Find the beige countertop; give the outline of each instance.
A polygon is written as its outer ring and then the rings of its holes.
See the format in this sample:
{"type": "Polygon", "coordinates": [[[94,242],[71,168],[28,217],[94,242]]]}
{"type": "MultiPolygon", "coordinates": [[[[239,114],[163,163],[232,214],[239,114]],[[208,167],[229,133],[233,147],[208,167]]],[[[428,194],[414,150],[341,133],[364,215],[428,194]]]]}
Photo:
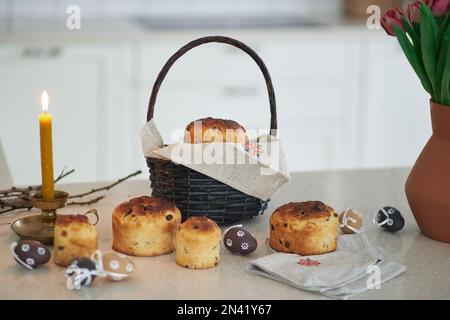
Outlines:
{"type": "MultiPolygon", "coordinates": [[[[175,264],[173,254],[158,257],[142,258],[133,258],[137,270],[132,278],[116,284],[103,279],[96,280],[92,286],[78,291],[66,290],[63,270],[52,262],[32,272],[17,264],[8,251],[9,244],[18,240],[8,226],[1,224],[31,213],[23,212],[0,217],[0,270],[1,277],[0,299],[326,299],[321,296],[305,292],[280,283],[243,272],[244,262],[269,254],[263,240],[268,236],[268,218],[276,207],[289,201],[322,200],[340,212],[350,206],[360,210],[364,215],[365,231],[369,240],[379,247],[385,257],[397,260],[407,266],[407,272],[382,285],[380,290],[374,289],[356,297],[362,299],[450,299],[450,245],[429,239],[420,233],[407,205],[403,189],[408,169],[385,169],[379,170],[319,172],[315,173],[293,173],[291,181],[275,194],[266,213],[243,224],[259,241],[259,248],[249,257],[234,256],[222,247],[221,261],[216,268],[196,271],[183,268],[175,264]],[[397,207],[404,215],[406,222],[405,228],[394,235],[383,231],[371,223],[372,217],[378,208],[386,205],[397,207]]],[[[136,180],[124,183],[108,192],[106,198],[96,206],[100,215],[99,229],[100,233],[99,248],[105,252],[112,249],[111,213],[116,205],[132,197],[150,193],[148,180],[136,180]]],[[[97,184],[62,185],[60,189],[73,192],[89,189],[97,184]]],[[[59,213],[83,213],[90,208],[84,207],[66,207],[59,213]]]]}

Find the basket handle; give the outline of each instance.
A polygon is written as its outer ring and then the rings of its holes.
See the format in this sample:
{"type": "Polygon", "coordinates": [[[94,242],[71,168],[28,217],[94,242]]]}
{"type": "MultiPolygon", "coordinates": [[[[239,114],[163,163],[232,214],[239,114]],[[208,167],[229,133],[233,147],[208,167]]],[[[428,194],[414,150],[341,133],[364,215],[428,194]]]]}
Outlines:
{"type": "Polygon", "coordinates": [[[208,36],[206,37],[199,38],[190,42],[181,48],[174,54],[167,61],[160,72],[153,86],[148,106],[147,117],[147,121],[153,119],[155,103],[161,85],[172,65],[183,55],[190,50],[200,45],[212,42],[215,42],[228,44],[240,49],[248,54],[256,63],[260,69],[264,77],[268,93],[271,114],[270,129],[271,135],[276,136],[277,132],[277,125],[276,102],[272,81],[268,70],[264,63],[257,53],[245,44],[235,39],[223,36],[208,36]]]}

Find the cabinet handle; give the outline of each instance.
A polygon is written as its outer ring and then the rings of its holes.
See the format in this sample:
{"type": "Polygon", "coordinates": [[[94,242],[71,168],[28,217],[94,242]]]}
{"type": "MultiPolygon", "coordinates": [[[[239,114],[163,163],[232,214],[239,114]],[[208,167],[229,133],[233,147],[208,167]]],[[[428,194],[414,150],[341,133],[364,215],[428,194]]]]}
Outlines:
{"type": "Polygon", "coordinates": [[[27,46],[22,51],[22,57],[25,58],[58,58],[62,53],[62,47],[60,46],[43,47],[27,46]]]}
{"type": "Polygon", "coordinates": [[[223,94],[227,97],[252,97],[257,96],[259,92],[258,87],[252,86],[243,87],[233,86],[225,86],[223,90],[223,94]]]}

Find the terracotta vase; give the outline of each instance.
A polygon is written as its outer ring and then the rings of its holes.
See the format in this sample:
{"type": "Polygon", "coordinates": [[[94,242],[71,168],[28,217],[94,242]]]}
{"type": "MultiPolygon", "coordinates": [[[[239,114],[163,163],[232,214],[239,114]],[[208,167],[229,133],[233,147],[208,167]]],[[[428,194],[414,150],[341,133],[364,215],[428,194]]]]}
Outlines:
{"type": "Polygon", "coordinates": [[[424,148],[416,162],[407,180],[405,188],[408,201],[417,223],[423,234],[433,239],[445,242],[450,243],[450,106],[444,106],[431,101],[431,115],[433,134],[424,148]]]}

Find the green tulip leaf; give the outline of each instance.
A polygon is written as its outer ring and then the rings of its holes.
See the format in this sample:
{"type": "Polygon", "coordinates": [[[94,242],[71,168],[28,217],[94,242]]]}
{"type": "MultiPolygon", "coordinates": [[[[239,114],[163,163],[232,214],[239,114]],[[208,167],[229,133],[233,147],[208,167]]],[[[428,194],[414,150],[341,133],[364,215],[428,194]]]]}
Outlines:
{"type": "Polygon", "coordinates": [[[433,90],[429,79],[426,72],[423,64],[418,57],[414,48],[403,30],[397,26],[394,26],[393,30],[398,40],[401,47],[407,58],[420,80],[425,90],[433,97],[433,90]]]}
{"type": "Polygon", "coordinates": [[[416,32],[405,17],[403,15],[402,20],[402,22],[408,35],[409,35],[412,41],[414,48],[419,59],[422,59],[422,57],[420,39],[417,33],[416,32]]]}
{"type": "Polygon", "coordinates": [[[436,68],[436,88],[435,93],[436,99],[440,100],[444,99],[445,93],[448,90],[444,88],[448,86],[448,80],[444,79],[449,75],[445,75],[445,71],[449,71],[450,66],[447,61],[448,60],[450,44],[449,40],[450,38],[450,28],[447,28],[442,36],[442,40],[439,52],[436,68]]]}
{"type": "MultiPolygon", "coordinates": [[[[440,94],[438,97],[439,103],[447,105],[450,105],[450,49],[449,51],[450,43],[450,35],[446,35],[449,33],[448,31],[444,37],[442,47],[447,47],[445,53],[441,50],[442,55],[442,59],[445,60],[439,68],[442,68],[440,84],[441,88],[440,90],[440,94]]],[[[441,54],[439,58],[441,60],[441,54]]]]}
{"type": "Polygon", "coordinates": [[[412,21],[412,26],[414,31],[415,31],[419,38],[420,38],[420,33],[421,35],[420,28],[420,23],[414,21],[413,23],[412,21]]]}
{"type": "Polygon", "coordinates": [[[450,23],[450,14],[447,14],[447,15],[441,25],[440,28],[439,39],[441,44],[444,40],[444,36],[445,36],[448,29],[449,29],[450,23]]]}
{"type": "Polygon", "coordinates": [[[436,86],[435,95],[437,99],[441,98],[443,78],[444,71],[446,66],[449,47],[448,42],[444,41],[441,46],[441,47],[438,58],[436,70],[437,73],[436,78],[436,86]]]}
{"type": "Polygon", "coordinates": [[[421,41],[421,45],[422,57],[424,66],[432,87],[434,92],[436,88],[436,65],[438,53],[438,48],[437,25],[435,19],[431,11],[428,6],[421,2],[421,22],[420,29],[421,35],[420,37],[421,41]]]}

